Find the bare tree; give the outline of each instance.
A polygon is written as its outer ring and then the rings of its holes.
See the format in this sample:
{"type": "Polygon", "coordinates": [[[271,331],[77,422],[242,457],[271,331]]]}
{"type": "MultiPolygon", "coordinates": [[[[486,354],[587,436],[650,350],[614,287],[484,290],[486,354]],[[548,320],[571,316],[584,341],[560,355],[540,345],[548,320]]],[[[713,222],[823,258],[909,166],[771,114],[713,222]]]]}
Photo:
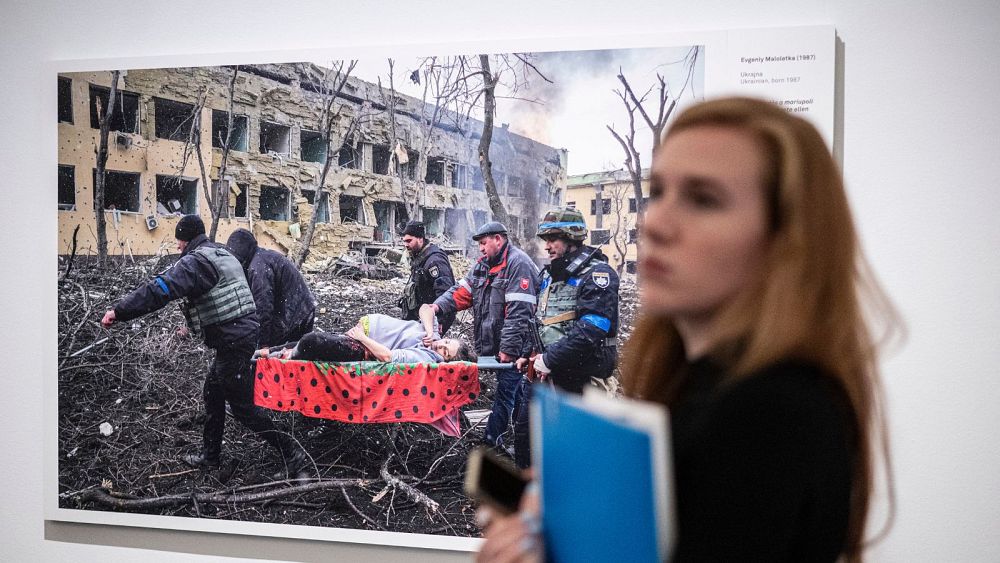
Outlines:
{"type": "Polygon", "coordinates": [[[108,140],[111,120],[117,100],[120,71],[114,70],[111,77],[111,84],[107,108],[102,108],[100,97],[96,99],[99,128],[99,142],[96,152],[96,165],[94,195],[94,206],[96,225],[99,263],[103,266],[108,256],[107,243],[105,209],[106,166],[108,158],[108,140]]]}
{"type": "Polygon", "coordinates": [[[635,244],[631,233],[635,227],[635,223],[629,213],[629,199],[630,185],[623,182],[616,181],[604,190],[610,196],[612,211],[615,218],[609,230],[610,240],[614,245],[617,262],[616,272],[620,275],[625,267],[629,246],[635,244]]]}
{"type": "MultiPolygon", "coordinates": [[[[212,197],[207,197],[212,213],[212,223],[209,236],[210,240],[215,241],[219,222],[224,210],[228,210],[229,192],[231,188],[226,180],[226,175],[234,125],[234,110],[235,86],[240,66],[234,66],[228,89],[228,105],[226,134],[223,139],[220,135],[221,157],[217,183],[211,184],[212,197]]],[[[200,145],[199,143],[199,161],[202,161],[200,145]]]]}
{"type": "MultiPolygon", "coordinates": [[[[332,163],[333,151],[334,126],[340,119],[344,106],[335,104],[336,100],[342,96],[343,90],[358,62],[352,59],[346,66],[344,61],[335,62],[323,78],[325,104],[322,107],[319,118],[319,132],[323,143],[326,148],[326,153],[314,202],[311,219],[302,239],[298,254],[294,261],[300,269],[307,258],[319,218],[321,206],[328,205],[328,192],[326,181],[332,163]]],[[[339,137],[340,141],[351,138],[361,116],[355,116],[344,135],[339,137]]]]}
{"type": "Polygon", "coordinates": [[[615,94],[622,100],[628,114],[629,126],[624,136],[618,133],[612,125],[606,125],[609,131],[622,147],[625,154],[625,167],[630,176],[636,201],[637,221],[641,223],[646,206],[642,191],[642,158],[636,147],[636,114],[637,112],[652,135],[654,153],[659,146],[666,125],[676,107],[677,101],[690,84],[700,50],[699,46],[693,46],[680,62],[689,66],[686,80],[676,95],[672,93],[663,75],[657,72],[658,87],[655,100],[650,100],[655,109],[647,109],[645,103],[657,85],[650,86],[641,96],[637,96],[621,69],[617,77],[623,88],[614,90],[615,94]]]}

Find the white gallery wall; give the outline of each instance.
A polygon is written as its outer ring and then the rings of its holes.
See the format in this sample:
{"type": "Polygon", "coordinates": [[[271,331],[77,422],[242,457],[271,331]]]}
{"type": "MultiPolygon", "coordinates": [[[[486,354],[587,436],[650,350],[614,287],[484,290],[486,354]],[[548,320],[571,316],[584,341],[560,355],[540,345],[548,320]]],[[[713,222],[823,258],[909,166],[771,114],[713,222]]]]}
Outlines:
{"type": "Polygon", "coordinates": [[[572,37],[672,31],[817,25],[834,25],[842,42],[840,75],[842,159],[851,198],[870,262],[905,319],[909,337],[884,363],[899,513],[889,536],[873,549],[872,561],[996,561],[1000,550],[1000,293],[1000,43],[1000,3],[990,0],[965,2],[830,0],[773,0],[769,2],[629,0],[623,2],[518,0],[471,2],[423,0],[388,2],[132,1],[84,3],[4,1],[0,10],[0,184],[1,346],[6,350],[0,428],[3,483],[0,504],[0,561],[206,561],[224,556],[278,560],[465,561],[469,555],[438,551],[42,522],[43,378],[55,377],[56,138],[54,60],[255,52],[354,45],[417,44],[559,36],[572,37]]]}

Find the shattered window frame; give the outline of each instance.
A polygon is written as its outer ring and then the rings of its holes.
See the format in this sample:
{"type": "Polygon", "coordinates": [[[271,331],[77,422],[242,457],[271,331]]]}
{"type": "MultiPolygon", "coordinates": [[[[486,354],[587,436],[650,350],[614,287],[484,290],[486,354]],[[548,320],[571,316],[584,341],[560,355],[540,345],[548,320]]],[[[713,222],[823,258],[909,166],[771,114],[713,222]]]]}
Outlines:
{"type": "Polygon", "coordinates": [[[422,208],[422,219],[425,225],[425,233],[430,237],[439,237],[443,235],[445,227],[444,209],[432,208],[422,208]]]}
{"type": "Polygon", "coordinates": [[[60,76],[58,79],[58,99],[57,104],[58,122],[63,123],[74,123],[73,109],[72,79],[60,76]]]}
{"type": "MultiPolygon", "coordinates": [[[[319,208],[319,216],[316,223],[330,223],[330,217],[331,213],[330,206],[330,198],[328,193],[325,206],[319,208]]],[[[317,210],[315,202],[317,191],[315,188],[301,188],[302,196],[306,198],[307,202],[314,207],[314,213],[317,210]]]]}
{"type": "Polygon", "coordinates": [[[457,242],[467,240],[474,231],[474,228],[468,224],[467,217],[467,208],[449,208],[444,209],[444,234],[452,241],[457,242]]]}
{"type": "Polygon", "coordinates": [[[407,180],[416,181],[418,176],[419,152],[407,148],[407,162],[403,164],[397,164],[400,168],[400,172],[404,179],[407,180]]]}
{"type": "MultiPolygon", "coordinates": [[[[603,206],[602,215],[609,215],[612,211],[612,198],[602,198],[603,206]]],[[[596,201],[597,202],[596,198],[590,200],[590,215],[595,216],[597,213],[596,201]]]]}
{"type": "Polygon", "coordinates": [[[451,176],[452,187],[459,189],[468,189],[468,166],[462,164],[456,163],[452,165],[451,176]]]}
{"type": "Polygon", "coordinates": [[[260,154],[265,155],[273,153],[280,156],[287,157],[291,154],[291,126],[262,119],[258,122],[260,124],[258,149],[260,154]],[[274,150],[270,141],[281,141],[283,138],[284,151],[274,150]],[[274,139],[273,137],[277,132],[282,134],[280,138],[274,139]]]}
{"type": "Polygon", "coordinates": [[[376,144],[372,144],[372,173],[382,175],[390,175],[389,165],[391,160],[391,150],[388,145],[376,144]]]}
{"type": "Polygon", "coordinates": [[[341,224],[352,222],[364,225],[364,213],[362,208],[363,202],[363,198],[359,196],[354,196],[346,194],[339,194],[338,199],[338,210],[341,224]],[[345,210],[350,211],[345,214],[345,210]]]}
{"type": "Polygon", "coordinates": [[[154,129],[155,137],[159,139],[182,142],[189,141],[192,124],[195,120],[195,106],[189,103],[158,97],[153,97],[154,117],[154,129]]]}
{"type": "Polygon", "coordinates": [[[75,166],[71,165],[60,165],[58,167],[58,211],[76,211],[76,201],[75,166]]]}
{"type": "MultiPolygon", "coordinates": [[[[139,213],[141,209],[141,173],[105,169],[105,211],[118,211],[122,213],[139,213]],[[109,188],[113,187],[112,184],[117,184],[116,189],[129,190],[134,193],[111,194],[109,188]],[[118,182],[124,183],[127,179],[131,185],[123,188],[118,182]],[[109,195],[117,195],[114,201],[109,201],[109,195]],[[109,208],[108,205],[115,205],[114,209],[109,208]],[[123,203],[124,207],[117,204],[123,203]]],[[[93,192],[96,191],[96,179],[97,169],[92,168],[92,197],[94,196],[93,192]]]]}
{"type": "Polygon", "coordinates": [[[320,132],[303,128],[300,128],[300,160],[304,162],[309,162],[323,165],[328,157],[328,144],[323,140],[323,136],[320,132]]]}
{"type": "Polygon", "coordinates": [[[349,142],[344,142],[337,151],[338,165],[343,168],[354,169],[363,169],[363,153],[360,147],[356,148],[352,146],[349,142]]]}
{"type": "MultiPolygon", "coordinates": [[[[236,182],[235,185],[241,192],[234,197],[230,188],[231,182],[228,180],[223,180],[226,187],[224,195],[227,199],[227,205],[223,207],[220,218],[231,219],[235,219],[241,221],[247,221],[249,218],[249,185],[236,182]],[[229,202],[233,202],[232,206],[229,202]]],[[[218,180],[212,182],[213,189],[217,189],[219,184],[218,180]]]]}
{"type": "Polygon", "coordinates": [[[291,202],[290,191],[287,187],[275,185],[261,185],[260,190],[260,195],[258,201],[258,212],[261,220],[278,221],[289,221],[291,216],[291,202]]]}
{"type": "MultiPolygon", "coordinates": [[[[131,92],[119,90],[116,99],[116,106],[113,110],[109,122],[109,130],[136,134],[140,133],[140,119],[139,102],[140,98],[138,94],[131,92]],[[130,128],[126,128],[126,118],[128,118],[128,124],[130,128]]],[[[96,99],[102,99],[102,108],[107,104],[110,97],[110,88],[89,83],[89,107],[92,129],[101,129],[98,117],[96,99]]]]}
{"type": "Polygon", "coordinates": [[[427,167],[424,179],[425,184],[445,186],[445,169],[446,163],[444,158],[440,157],[427,157],[427,167]]]}
{"type": "MultiPolygon", "coordinates": [[[[249,116],[241,114],[234,114],[233,119],[234,129],[235,135],[230,136],[230,144],[229,148],[231,151],[248,152],[249,138],[249,116]]],[[[213,149],[223,149],[223,142],[228,126],[228,111],[212,109],[212,145],[213,149]]]]}
{"type": "Polygon", "coordinates": [[[198,179],[180,176],[156,174],[155,179],[155,189],[156,213],[161,216],[170,216],[178,213],[186,215],[199,213],[199,202],[198,179]],[[175,200],[180,204],[180,209],[172,209],[169,202],[175,200]],[[180,197],[169,197],[167,192],[179,192],[180,197]],[[163,213],[160,209],[161,204],[168,213],[163,213]]]}

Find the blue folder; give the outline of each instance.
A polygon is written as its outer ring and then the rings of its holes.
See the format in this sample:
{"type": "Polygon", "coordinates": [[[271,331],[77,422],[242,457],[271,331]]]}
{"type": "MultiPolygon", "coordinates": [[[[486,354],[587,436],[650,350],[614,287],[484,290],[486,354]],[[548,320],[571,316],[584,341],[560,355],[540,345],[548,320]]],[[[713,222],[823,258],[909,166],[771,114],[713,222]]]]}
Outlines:
{"type": "Polygon", "coordinates": [[[669,557],[674,535],[673,516],[672,469],[669,459],[668,419],[664,407],[620,399],[599,398],[601,405],[540,385],[535,390],[532,415],[533,453],[540,486],[543,534],[547,561],[557,563],[600,561],[664,561],[669,557]]]}

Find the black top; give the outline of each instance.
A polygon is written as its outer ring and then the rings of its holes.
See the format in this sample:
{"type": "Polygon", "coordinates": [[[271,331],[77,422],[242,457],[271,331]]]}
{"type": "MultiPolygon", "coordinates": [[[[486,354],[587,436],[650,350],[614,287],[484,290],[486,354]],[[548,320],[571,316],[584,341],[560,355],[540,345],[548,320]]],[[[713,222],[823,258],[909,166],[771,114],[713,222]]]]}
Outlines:
{"type": "Polygon", "coordinates": [[[316,301],[303,276],[291,261],[279,252],[259,247],[252,233],[244,229],[239,229],[232,234],[227,242],[227,247],[242,264],[255,301],[257,317],[260,324],[259,346],[272,346],[284,343],[292,339],[294,331],[314,317],[316,301]]]}
{"type": "MultiPolygon", "coordinates": [[[[424,304],[431,304],[455,284],[455,280],[447,254],[435,244],[426,243],[422,250],[411,261],[410,283],[414,283],[416,295],[416,307],[410,310],[406,305],[406,295],[400,301],[400,307],[402,311],[402,319],[420,321],[419,312],[420,306],[424,304]]],[[[444,335],[453,323],[456,315],[452,313],[440,316],[440,334],[444,335]]]]}
{"type": "MultiPolygon", "coordinates": [[[[140,286],[131,293],[122,298],[114,307],[117,321],[128,321],[160,309],[171,301],[182,298],[196,298],[210,291],[219,282],[219,274],[208,258],[193,252],[201,246],[216,248],[222,246],[208,240],[204,234],[200,234],[190,241],[178,261],[172,267],[140,286]]],[[[258,329],[257,317],[254,312],[235,319],[203,327],[205,343],[209,347],[217,349],[228,346],[251,333],[256,333],[258,329]]]]}
{"type": "Polygon", "coordinates": [[[808,362],[783,361],[737,382],[721,384],[722,371],[706,359],[693,363],[677,404],[671,412],[677,499],[678,542],[673,561],[835,561],[843,549],[847,532],[851,483],[851,469],[856,441],[850,407],[840,386],[820,368],[808,362]]]}

